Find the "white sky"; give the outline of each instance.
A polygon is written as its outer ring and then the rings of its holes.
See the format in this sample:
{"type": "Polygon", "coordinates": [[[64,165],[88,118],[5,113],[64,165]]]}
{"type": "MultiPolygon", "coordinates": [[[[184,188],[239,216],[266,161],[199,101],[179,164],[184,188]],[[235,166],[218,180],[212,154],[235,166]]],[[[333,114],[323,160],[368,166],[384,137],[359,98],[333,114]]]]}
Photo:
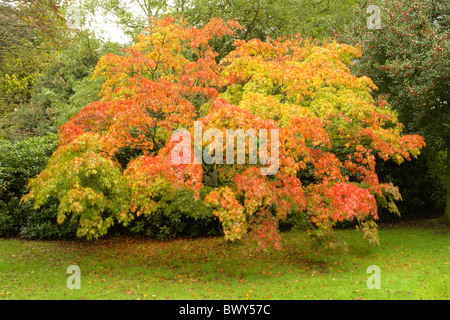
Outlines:
{"type": "MultiPolygon", "coordinates": [[[[86,24],[83,26],[95,32],[96,36],[97,36],[105,40],[109,40],[120,43],[125,44],[129,42],[130,40],[124,33],[120,28],[118,28],[114,22],[114,17],[111,15],[104,15],[99,11],[95,16],[91,16],[87,18],[86,24]]],[[[143,13],[136,2],[133,6],[129,0],[128,0],[124,0],[130,3],[130,10],[138,15],[143,13]]],[[[73,9],[75,19],[76,19],[76,15],[77,5],[83,0],[78,0],[74,6],[73,5],[74,11],[73,9]]],[[[168,0],[169,5],[172,5],[172,1],[168,0]]],[[[74,20],[75,25],[76,24],[76,20],[74,20]]]]}
{"type": "Polygon", "coordinates": [[[95,19],[93,31],[95,32],[97,36],[101,37],[106,40],[110,40],[116,42],[123,43],[121,44],[127,43],[130,39],[126,37],[123,31],[119,28],[111,21],[106,20],[104,16],[98,15],[95,19]]]}
{"type": "MultiPolygon", "coordinates": [[[[124,44],[130,40],[124,33],[114,22],[114,16],[109,14],[105,16],[105,15],[98,11],[94,16],[91,15],[87,17],[83,25],[80,25],[81,18],[80,13],[79,5],[80,1],[77,1],[77,3],[69,8],[67,12],[68,25],[72,24],[76,28],[88,29],[93,30],[96,36],[105,40],[109,40],[117,42],[124,44]]],[[[140,13],[136,9],[136,14],[140,13]]]]}

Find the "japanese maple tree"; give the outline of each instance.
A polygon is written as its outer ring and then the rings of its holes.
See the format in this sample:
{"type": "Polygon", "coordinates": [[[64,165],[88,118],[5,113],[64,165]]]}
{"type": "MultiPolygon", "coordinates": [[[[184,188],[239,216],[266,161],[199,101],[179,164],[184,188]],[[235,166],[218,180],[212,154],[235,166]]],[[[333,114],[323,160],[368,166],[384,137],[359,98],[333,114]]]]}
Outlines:
{"type": "MultiPolygon", "coordinates": [[[[107,55],[97,65],[96,74],[106,78],[101,101],[89,105],[60,129],[60,145],[45,171],[30,183],[30,192],[25,199],[34,199],[37,208],[51,197],[61,200],[58,222],[69,217],[80,223],[79,236],[97,237],[106,233],[109,226],[116,221],[126,224],[139,215],[156,214],[178,190],[189,190],[194,200],[202,201],[211,208],[221,222],[225,238],[231,242],[251,234],[263,249],[270,245],[280,248],[279,223],[292,214],[304,214],[311,223],[311,235],[328,239],[336,223],[345,220],[356,221],[370,242],[378,243],[376,222],[380,205],[397,212],[394,201],[401,198],[396,186],[379,181],[375,168],[376,155],[383,160],[392,159],[399,163],[418,155],[425,142],[419,135],[404,135],[396,114],[383,99],[374,101],[370,92],[376,88],[370,78],[353,76],[348,66],[360,53],[355,47],[334,43],[321,44],[297,36],[265,41],[236,41],[234,50],[218,64],[210,42],[217,37],[234,34],[240,25],[214,19],[200,30],[169,19],[156,22],[123,57],[107,55]],[[254,162],[249,138],[240,153],[244,153],[245,163],[228,162],[227,143],[214,148],[215,163],[200,162],[195,152],[189,153],[187,162],[172,161],[177,143],[172,138],[177,129],[184,129],[180,138],[191,146],[198,122],[206,129],[226,134],[227,130],[260,131],[267,133],[258,143],[259,160],[254,162]],[[277,161],[276,170],[263,175],[261,170],[270,168],[277,161]],[[202,190],[206,191],[206,196],[200,196],[202,190]]],[[[202,140],[200,151],[207,152],[210,142],[202,140]]]]}

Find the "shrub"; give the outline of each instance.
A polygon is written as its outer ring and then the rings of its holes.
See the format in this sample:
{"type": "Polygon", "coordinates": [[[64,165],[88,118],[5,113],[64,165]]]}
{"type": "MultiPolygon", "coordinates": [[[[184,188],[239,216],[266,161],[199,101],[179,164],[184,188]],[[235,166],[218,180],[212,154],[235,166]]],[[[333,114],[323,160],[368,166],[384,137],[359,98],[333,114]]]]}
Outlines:
{"type": "Polygon", "coordinates": [[[194,200],[192,192],[186,189],[170,194],[166,194],[164,202],[167,204],[163,208],[152,214],[144,214],[138,217],[129,228],[132,232],[139,233],[144,233],[149,236],[162,240],[166,240],[178,236],[189,236],[193,237],[203,235],[216,235],[221,233],[220,224],[217,218],[213,215],[212,210],[205,206],[203,202],[199,200],[194,200]]]}
{"type": "MultiPolygon", "coordinates": [[[[0,145],[0,236],[9,236],[18,235],[22,227],[27,224],[31,207],[27,204],[21,203],[20,199],[25,194],[27,186],[28,180],[35,177],[46,167],[48,160],[57,146],[57,135],[52,134],[42,137],[36,137],[18,142],[2,141],[0,145]]],[[[45,208],[48,215],[55,208],[49,204],[45,208]]],[[[28,231],[32,227],[28,223],[28,231]]]]}

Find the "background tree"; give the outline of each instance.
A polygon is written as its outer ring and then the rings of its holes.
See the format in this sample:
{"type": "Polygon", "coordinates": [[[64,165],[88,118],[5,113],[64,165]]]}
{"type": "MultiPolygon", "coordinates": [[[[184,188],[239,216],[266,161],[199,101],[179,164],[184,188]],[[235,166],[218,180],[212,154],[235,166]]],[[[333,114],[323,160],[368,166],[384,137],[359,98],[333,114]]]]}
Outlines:
{"type": "Polygon", "coordinates": [[[59,49],[67,46],[67,29],[64,25],[65,20],[61,8],[65,1],[47,0],[43,1],[31,0],[14,1],[10,0],[1,0],[0,5],[0,104],[2,115],[12,111],[20,105],[28,102],[31,96],[31,90],[37,74],[49,63],[59,49]]]}
{"type": "MultiPolygon", "coordinates": [[[[354,69],[359,75],[366,75],[372,78],[379,89],[376,95],[385,96],[394,109],[398,110],[400,121],[405,124],[405,128],[407,132],[419,133],[425,137],[430,148],[428,152],[430,160],[426,160],[428,167],[432,166],[436,167],[436,159],[444,159],[440,154],[440,149],[447,154],[447,176],[446,180],[447,190],[447,203],[444,216],[446,221],[450,221],[450,111],[448,101],[449,75],[450,71],[449,60],[449,20],[450,4],[445,1],[426,0],[402,1],[380,1],[362,1],[354,14],[357,19],[346,27],[344,31],[338,34],[338,38],[350,44],[360,45],[362,49],[362,57],[358,61],[354,69]],[[370,4],[379,5],[381,16],[381,29],[368,29],[367,20],[369,14],[365,13],[370,4]]],[[[427,184],[420,188],[430,188],[427,184]]]]}
{"type": "Polygon", "coordinates": [[[206,23],[211,17],[219,17],[225,20],[235,19],[244,27],[237,37],[248,40],[256,38],[263,40],[267,37],[276,38],[300,33],[304,37],[324,38],[332,36],[331,29],[342,25],[352,19],[351,10],[356,1],[352,0],[339,0],[335,1],[323,0],[316,1],[296,0],[252,0],[248,1],[240,0],[235,1],[225,0],[215,0],[211,1],[201,0],[190,0],[186,1],[174,1],[173,11],[182,14],[187,21],[196,26],[200,26],[206,23]]]}
{"type": "MultiPolygon", "coordinates": [[[[112,52],[122,54],[120,45],[96,39],[94,35],[88,31],[80,30],[74,30],[70,34],[65,30],[70,45],[55,45],[54,50],[43,55],[43,59],[39,60],[42,56],[37,51],[39,47],[17,45],[8,47],[8,51],[4,50],[7,57],[17,55],[16,61],[21,62],[25,60],[29,61],[30,66],[3,64],[3,70],[5,75],[4,79],[9,79],[5,85],[17,84],[15,88],[8,88],[8,93],[18,101],[10,101],[6,104],[9,108],[2,120],[2,137],[16,140],[36,135],[44,135],[50,132],[56,133],[61,125],[77,113],[83,107],[91,102],[99,99],[98,94],[102,84],[101,78],[94,80],[92,78],[94,67],[103,55],[112,52]],[[21,86],[23,82],[27,84],[21,86]]],[[[7,93],[3,99],[7,99],[7,93]]]]}

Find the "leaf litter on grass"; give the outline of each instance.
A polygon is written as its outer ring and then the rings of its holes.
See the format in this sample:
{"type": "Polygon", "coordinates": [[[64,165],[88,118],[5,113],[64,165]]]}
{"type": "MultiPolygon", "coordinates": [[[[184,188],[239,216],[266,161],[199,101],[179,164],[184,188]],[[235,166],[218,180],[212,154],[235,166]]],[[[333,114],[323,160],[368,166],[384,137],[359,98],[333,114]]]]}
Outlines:
{"type": "Polygon", "coordinates": [[[348,251],[344,253],[322,249],[311,251],[309,238],[302,232],[282,233],[283,246],[281,251],[271,249],[261,253],[250,242],[228,243],[219,237],[188,239],[181,238],[163,242],[142,237],[111,237],[92,242],[80,240],[62,241],[25,241],[18,239],[0,239],[0,244],[4,250],[0,250],[0,265],[3,279],[7,279],[7,283],[0,282],[0,299],[8,299],[20,297],[28,299],[34,298],[123,299],[205,299],[378,299],[407,298],[411,299],[448,298],[447,282],[449,273],[448,252],[448,234],[414,228],[381,230],[382,247],[371,247],[361,242],[360,234],[350,230],[338,230],[340,234],[348,244],[348,251]],[[82,271],[83,292],[68,291],[65,287],[66,269],[69,264],[78,264],[82,271]],[[371,291],[366,288],[367,267],[373,264],[380,266],[382,273],[382,290],[371,291]]]}

